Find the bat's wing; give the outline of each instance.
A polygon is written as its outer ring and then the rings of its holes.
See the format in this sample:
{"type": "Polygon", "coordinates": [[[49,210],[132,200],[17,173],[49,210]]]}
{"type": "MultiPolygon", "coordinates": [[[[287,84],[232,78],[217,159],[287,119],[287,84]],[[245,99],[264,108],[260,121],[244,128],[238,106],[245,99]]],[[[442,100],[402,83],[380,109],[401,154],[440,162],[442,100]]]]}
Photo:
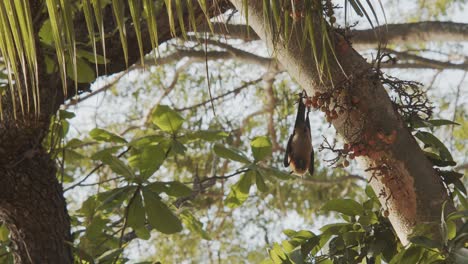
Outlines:
{"type": "Polygon", "coordinates": [[[313,147],[310,154],[310,162],[308,170],[311,176],[313,175],[314,171],[314,152],[313,147]]]}
{"type": "MultiPolygon", "coordinates": [[[[310,156],[310,161],[308,170],[311,176],[313,175],[314,171],[314,151],[312,146],[310,156]]],[[[309,131],[308,137],[309,135],[311,140],[310,144],[311,143],[312,145],[311,133],[310,135],[311,130],[310,126],[309,113],[310,110],[307,111],[306,121],[306,125],[309,131]]]]}
{"type": "Polygon", "coordinates": [[[292,141],[294,134],[294,132],[289,138],[287,145],[286,151],[284,157],[283,163],[284,167],[288,167],[290,163],[289,156],[292,151],[292,141]]]}

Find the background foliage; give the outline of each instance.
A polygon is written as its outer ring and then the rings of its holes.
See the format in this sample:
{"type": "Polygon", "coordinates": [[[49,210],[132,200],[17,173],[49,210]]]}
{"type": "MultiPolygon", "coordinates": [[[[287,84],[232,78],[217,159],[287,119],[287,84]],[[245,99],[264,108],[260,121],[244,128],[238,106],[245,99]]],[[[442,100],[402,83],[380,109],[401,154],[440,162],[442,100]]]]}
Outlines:
{"type": "MultiPolygon", "coordinates": [[[[460,211],[442,219],[443,241],[436,241],[424,234],[424,227],[413,237],[411,246],[402,247],[386,217],[386,209],[379,202],[354,162],[348,168],[343,159],[331,166],[327,161],[334,158],[334,154],[326,150],[318,153],[319,145],[324,141],[342,144],[319,111],[311,112],[313,142],[317,153],[316,172],[313,177],[296,178],[280,166],[285,145],[293,124],[298,87],[282,69],[271,69],[226,56],[208,57],[207,53],[225,51],[236,54],[241,51],[269,59],[269,54],[260,42],[229,39],[217,34],[205,40],[187,30],[185,39],[176,39],[160,46],[152,39],[154,54],[140,56],[145,66],[131,66],[131,71],[96,80],[89,93],[81,94],[68,101],[52,120],[48,137],[44,144],[56,160],[60,169],[57,176],[63,184],[73,224],[75,258],[78,263],[151,263],[156,260],[165,263],[239,263],[239,259],[249,263],[398,263],[403,259],[408,263],[445,263],[451,261],[462,263],[467,260],[467,225],[456,231],[453,220],[467,218],[466,192],[461,172],[452,170],[456,163],[466,163],[467,111],[463,95],[465,72],[424,70],[424,92],[433,102],[434,109],[432,119],[414,119],[408,121],[416,137],[438,168],[460,211]],[[463,80],[458,84],[444,82],[455,77],[463,80]]],[[[123,1],[79,1],[63,6],[66,11],[54,15],[54,1],[45,1],[50,17],[40,26],[41,48],[46,49],[47,72],[61,72],[65,95],[68,85],[65,76],[74,80],[74,85],[92,82],[96,77],[93,68],[106,63],[105,53],[96,55],[96,43],[104,38],[100,7],[113,7],[117,26],[114,32],[121,37],[124,57],[130,48],[142,49],[140,43],[126,43],[123,19],[132,19],[135,29],[143,18],[149,26],[154,24],[151,9],[164,13],[162,5],[154,5],[153,1],[129,1],[130,16],[123,16],[123,1]],[[60,30],[79,11],[83,11],[87,22],[87,28],[95,38],[88,43],[73,39],[74,32],[60,30]],[[90,47],[95,53],[86,52],[90,47]]],[[[419,18],[444,19],[465,1],[416,1],[408,5],[418,6],[418,15],[411,14],[404,18],[409,21],[419,18]]],[[[466,45],[432,44],[407,45],[406,50],[416,49],[419,55],[434,49],[453,54],[466,54],[466,45]]],[[[0,226],[0,258],[2,263],[10,263],[8,229],[0,226]]],[[[24,42],[25,63],[34,69],[34,43],[24,42]]],[[[411,80],[418,70],[388,70],[387,73],[411,80]]],[[[10,67],[21,67],[2,61],[0,77],[5,81],[10,67]]],[[[399,7],[391,8],[392,0],[384,4],[386,13],[398,12],[399,7]]],[[[37,93],[32,93],[31,107],[17,106],[26,110],[37,105],[37,93]]],[[[16,52],[3,45],[0,49],[2,55],[16,52]]],[[[0,82],[0,89],[21,89],[7,86],[10,82],[0,82]]],[[[20,37],[8,36],[10,40],[21,43],[20,37]]],[[[352,18],[367,26],[366,22],[357,16],[352,18]]],[[[155,28],[150,26],[151,37],[156,35],[155,28]]],[[[181,16],[175,5],[173,16],[181,16]]],[[[26,35],[31,30],[26,27],[20,29],[26,35]]],[[[353,5],[360,1],[345,1],[353,5]]],[[[219,20],[227,21],[228,14],[219,20]]],[[[340,8],[335,15],[340,19],[340,8]]]]}

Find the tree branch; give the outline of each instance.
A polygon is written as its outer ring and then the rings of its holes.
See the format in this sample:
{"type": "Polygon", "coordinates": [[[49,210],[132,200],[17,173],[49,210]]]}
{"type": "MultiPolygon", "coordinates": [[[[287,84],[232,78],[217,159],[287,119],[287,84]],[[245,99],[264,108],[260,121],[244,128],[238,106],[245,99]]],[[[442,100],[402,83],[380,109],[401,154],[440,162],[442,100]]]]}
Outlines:
{"type": "MultiPolygon", "coordinates": [[[[397,45],[404,45],[430,41],[445,42],[449,41],[453,42],[468,41],[468,24],[442,21],[426,21],[422,22],[395,24],[390,24],[377,27],[375,29],[355,30],[351,30],[350,34],[352,37],[353,47],[359,50],[366,49],[377,48],[378,39],[376,37],[376,32],[381,32],[382,36],[380,39],[382,43],[397,45]]],[[[243,24],[236,24],[212,23],[214,28],[214,34],[221,35],[227,37],[248,40],[258,40],[259,38],[253,29],[249,29],[249,36],[247,33],[247,27],[243,24]]]]}
{"type": "Polygon", "coordinates": [[[382,68],[420,68],[441,69],[439,70],[448,69],[453,69],[468,70],[468,63],[464,62],[459,64],[446,61],[447,62],[436,60],[430,59],[407,52],[396,51],[396,50],[386,48],[381,51],[386,52],[396,55],[397,63],[393,64],[389,63],[381,64],[382,68]],[[406,61],[400,64],[399,61],[406,61]]]}

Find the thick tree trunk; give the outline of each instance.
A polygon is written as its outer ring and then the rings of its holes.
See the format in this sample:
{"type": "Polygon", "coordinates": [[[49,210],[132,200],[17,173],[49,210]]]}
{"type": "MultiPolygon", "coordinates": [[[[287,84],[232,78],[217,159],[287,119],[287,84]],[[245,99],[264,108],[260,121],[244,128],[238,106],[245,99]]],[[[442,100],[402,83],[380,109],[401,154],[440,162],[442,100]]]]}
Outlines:
{"type": "Polygon", "coordinates": [[[9,228],[14,248],[13,254],[16,263],[73,263],[70,245],[66,244],[72,241],[70,233],[70,220],[68,216],[62,189],[57,181],[55,165],[42,147],[37,146],[26,150],[24,154],[16,155],[20,159],[13,159],[10,163],[0,167],[0,218],[9,228]]]}
{"type": "MultiPolygon", "coordinates": [[[[272,34],[272,29],[264,22],[262,1],[248,1],[248,18],[249,24],[261,38],[269,46],[283,66],[300,85],[311,95],[332,90],[331,82],[337,87],[346,87],[343,93],[334,99],[340,103],[348,105],[349,109],[332,122],[338,133],[348,142],[355,143],[362,138],[363,134],[374,136],[380,133],[386,136],[396,132],[394,142],[381,151],[368,147],[367,152],[375,151],[373,157],[366,156],[359,159],[364,169],[369,169],[369,177],[370,183],[380,200],[382,205],[389,213],[389,218],[402,243],[407,244],[410,236],[417,225],[425,223],[436,223],[440,221],[442,203],[448,199],[446,191],[438,175],[394,109],[388,95],[371,67],[340,35],[333,33],[330,38],[335,41],[335,53],[339,60],[339,65],[329,51],[325,53],[322,46],[322,38],[320,30],[315,30],[314,42],[318,53],[318,62],[323,54],[328,54],[329,69],[331,77],[328,81],[322,82],[318,73],[311,47],[304,47],[302,43],[303,37],[302,29],[299,20],[286,41],[278,33],[272,34]],[[357,99],[355,105],[351,107],[349,103],[353,97],[357,99]]],[[[245,10],[241,0],[231,0],[238,10],[245,10]]],[[[321,29],[319,18],[314,17],[314,29],[321,29]]],[[[433,236],[439,237],[435,227],[433,236]]],[[[448,211],[454,208],[448,204],[448,211]]],[[[323,77],[327,79],[327,72],[323,77]]]]}
{"type": "MultiPolygon", "coordinates": [[[[33,110],[24,115],[17,110],[17,119],[13,114],[13,100],[17,100],[18,95],[11,96],[8,89],[5,96],[0,97],[4,119],[0,124],[0,223],[4,223],[10,231],[12,244],[11,249],[16,263],[53,264],[62,264],[73,263],[72,251],[69,244],[72,240],[70,233],[70,223],[62,188],[56,179],[56,170],[54,162],[42,146],[42,141],[48,132],[50,118],[64,101],[60,79],[58,75],[49,75],[45,73],[45,64],[41,50],[38,49],[39,79],[41,98],[41,115],[37,118],[33,110]]],[[[114,18],[110,6],[103,11],[106,28],[107,57],[112,63],[107,65],[107,74],[104,69],[104,65],[99,65],[99,75],[112,74],[126,69],[125,62],[118,33],[114,31],[116,27],[114,18]]],[[[167,13],[163,11],[157,17],[158,21],[159,43],[172,39],[167,13]]],[[[83,14],[78,13],[75,17],[75,31],[77,41],[86,42],[88,37],[83,14]]],[[[208,16],[215,16],[223,12],[231,6],[229,2],[223,1],[206,1],[208,16]]],[[[127,20],[127,40],[129,44],[137,46],[136,34],[130,20],[127,20]]],[[[149,33],[143,22],[142,29],[144,53],[151,52],[149,33]]],[[[130,64],[136,63],[140,58],[138,48],[129,48],[128,60],[130,64]]],[[[205,21],[205,15],[199,6],[193,1],[195,20],[200,22],[205,21]]],[[[37,1],[30,1],[32,13],[40,13],[44,3],[37,1]]],[[[41,16],[42,20],[37,22],[34,29],[36,39],[42,23],[46,18],[41,16]]],[[[72,81],[69,81],[69,96],[75,95],[75,88],[72,81]]],[[[88,91],[90,84],[80,84],[78,88],[79,92],[88,91]]],[[[186,9],[184,13],[187,19],[189,14],[186,9]]],[[[180,31],[178,22],[175,31],[180,31]]]]}

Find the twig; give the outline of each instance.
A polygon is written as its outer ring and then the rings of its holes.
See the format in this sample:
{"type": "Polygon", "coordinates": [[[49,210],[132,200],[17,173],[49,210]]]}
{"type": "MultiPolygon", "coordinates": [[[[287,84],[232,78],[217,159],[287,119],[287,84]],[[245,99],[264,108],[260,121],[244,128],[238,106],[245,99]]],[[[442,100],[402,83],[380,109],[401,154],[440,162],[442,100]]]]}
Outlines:
{"type": "MultiPolygon", "coordinates": [[[[66,192],[78,186],[79,186],[85,181],[95,172],[105,165],[102,161],[99,165],[94,168],[81,180],[75,184],[74,184],[69,187],[65,189],[64,188],[64,192],[66,192]]],[[[128,147],[128,148],[116,156],[119,158],[121,157],[128,152],[131,148],[132,147],[128,147]]]]}
{"type": "Polygon", "coordinates": [[[216,96],[209,100],[206,100],[197,104],[195,104],[191,106],[181,108],[177,108],[174,110],[178,111],[182,111],[191,110],[198,107],[205,105],[213,101],[221,99],[231,94],[236,94],[240,92],[242,90],[249,87],[251,85],[253,85],[258,83],[263,80],[261,79],[263,78],[259,78],[257,79],[252,81],[246,82],[242,85],[239,87],[220,95],[216,96]]]}

